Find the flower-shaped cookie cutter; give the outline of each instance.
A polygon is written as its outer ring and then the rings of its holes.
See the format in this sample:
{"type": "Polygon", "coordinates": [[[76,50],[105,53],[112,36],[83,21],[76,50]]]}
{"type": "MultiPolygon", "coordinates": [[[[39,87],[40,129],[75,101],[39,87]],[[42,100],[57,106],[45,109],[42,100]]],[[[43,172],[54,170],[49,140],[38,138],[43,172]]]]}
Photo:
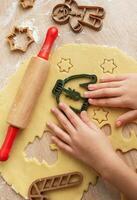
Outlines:
{"type": "Polygon", "coordinates": [[[53,9],[52,13],[52,17],[55,22],[61,25],[68,23],[73,31],[77,33],[83,30],[83,26],[86,26],[96,31],[97,31],[101,30],[103,23],[103,19],[105,16],[105,12],[104,8],[97,6],[79,6],[75,0],[65,0],[65,3],[56,5],[53,9]]]}
{"type": "Polygon", "coordinates": [[[23,8],[32,8],[34,4],[35,0],[20,0],[20,3],[23,8]]]}
{"type": "Polygon", "coordinates": [[[16,25],[13,29],[13,30],[7,37],[7,41],[9,44],[11,52],[12,51],[18,50],[19,51],[26,52],[28,48],[29,45],[34,42],[34,37],[33,39],[32,31],[27,27],[23,28],[25,27],[16,27],[16,25]],[[26,38],[26,43],[22,45],[24,46],[19,46],[16,44],[16,40],[15,39],[18,34],[24,34],[25,32],[26,38]]]}

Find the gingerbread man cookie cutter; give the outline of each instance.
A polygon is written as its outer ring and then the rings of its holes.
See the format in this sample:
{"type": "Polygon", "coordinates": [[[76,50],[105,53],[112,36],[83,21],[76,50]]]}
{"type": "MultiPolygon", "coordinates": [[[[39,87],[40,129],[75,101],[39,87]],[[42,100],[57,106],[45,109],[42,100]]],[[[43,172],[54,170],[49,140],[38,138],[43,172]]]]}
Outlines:
{"type": "Polygon", "coordinates": [[[15,50],[19,51],[26,52],[28,48],[29,45],[34,42],[34,37],[33,39],[32,31],[27,27],[24,28],[20,27],[16,27],[16,25],[13,29],[13,30],[7,37],[7,41],[9,44],[11,52],[12,51],[17,51],[15,50]],[[16,43],[15,39],[18,34],[23,34],[25,33],[26,35],[26,43],[22,45],[24,46],[18,46],[16,43]]]}
{"type": "Polygon", "coordinates": [[[34,4],[35,0],[20,0],[20,4],[23,8],[27,9],[28,8],[32,8],[34,4]]]}
{"type": "Polygon", "coordinates": [[[61,25],[69,23],[69,24],[71,28],[74,32],[78,33],[83,30],[83,26],[86,26],[96,31],[97,31],[101,30],[103,23],[103,19],[105,16],[105,12],[104,8],[97,6],[79,6],[75,0],[65,0],[65,3],[59,4],[54,7],[52,13],[52,17],[55,22],[61,25]]]}
{"type": "Polygon", "coordinates": [[[47,192],[51,192],[51,191],[63,189],[72,187],[77,186],[81,184],[83,180],[83,175],[79,172],[71,172],[69,173],[63,174],[55,176],[47,177],[46,178],[38,179],[32,183],[29,189],[28,195],[29,199],[30,200],[49,200],[47,196],[47,192]]]}

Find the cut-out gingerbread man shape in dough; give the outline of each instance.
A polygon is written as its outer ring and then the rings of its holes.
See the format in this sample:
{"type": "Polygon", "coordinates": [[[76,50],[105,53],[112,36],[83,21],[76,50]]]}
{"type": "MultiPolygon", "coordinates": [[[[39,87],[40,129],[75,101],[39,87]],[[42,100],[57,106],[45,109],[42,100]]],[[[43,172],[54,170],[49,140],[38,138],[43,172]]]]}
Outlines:
{"type": "MultiPolygon", "coordinates": [[[[83,183],[79,186],[68,190],[56,191],[49,193],[49,199],[55,200],[59,200],[63,199],[68,200],[79,200],[83,197],[83,192],[87,190],[90,182],[92,185],[96,184],[97,177],[96,173],[83,163],[71,157],[58,149],[57,151],[58,159],[54,164],[50,165],[45,161],[41,162],[35,159],[29,159],[24,152],[29,143],[32,143],[37,136],[42,137],[43,133],[49,130],[45,130],[45,126],[48,121],[52,121],[58,123],[50,111],[51,108],[56,106],[56,102],[52,94],[52,89],[58,79],[64,80],[69,74],[64,73],[60,73],[57,64],[62,58],[69,58],[72,60],[75,67],[69,73],[70,76],[84,73],[97,75],[98,79],[103,75],[98,64],[104,60],[104,54],[108,56],[108,58],[114,58],[119,63],[117,73],[121,74],[131,72],[129,73],[137,72],[137,61],[129,57],[117,49],[91,45],[70,45],[66,45],[55,51],[50,60],[50,68],[47,80],[32,116],[31,120],[27,128],[19,134],[15,143],[14,144],[10,157],[8,161],[0,164],[0,172],[7,183],[13,187],[15,191],[27,199],[28,190],[33,181],[37,179],[55,175],[77,171],[83,174],[83,183]]],[[[5,136],[5,130],[7,126],[7,121],[6,123],[7,116],[15,95],[20,84],[20,82],[25,72],[28,62],[28,60],[24,65],[20,67],[16,74],[12,77],[5,89],[0,92],[0,112],[2,115],[0,126],[0,143],[1,145],[5,136]]],[[[100,124],[98,123],[102,128],[106,123],[111,125],[112,134],[108,136],[115,150],[119,149],[125,152],[133,149],[137,149],[137,137],[124,138],[122,134],[122,129],[115,128],[115,120],[126,111],[125,110],[115,109],[109,109],[103,108],[109,112],[108,117],[108,121],[104,121],[100,124]]],[[[91,120],[93,120],[93,111],[97,108],[90,106],[88,110],[88,114],[91,120]]],[[[71,100],[67,99],[64,99],[69,105],[71,104],[71,100]]],[[[91,195],[90,199],[94,200],[91,195]]],[[[104,114],[100,114],[103,118],[104,114]]],[[[41,152],[43,147],[41,145],[41,152]]],[[[75,106],[75,103],[71,106],[75,106]]]]}

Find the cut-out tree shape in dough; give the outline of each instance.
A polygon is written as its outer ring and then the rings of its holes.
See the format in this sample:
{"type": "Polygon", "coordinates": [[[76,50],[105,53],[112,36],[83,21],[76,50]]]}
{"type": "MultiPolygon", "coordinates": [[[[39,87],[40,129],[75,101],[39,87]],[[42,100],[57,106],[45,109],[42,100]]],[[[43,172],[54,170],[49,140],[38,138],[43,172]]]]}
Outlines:
{"type": "Polygon", "coordinates": [[[109,73],[113,74],[115,69],[117,68],[117,66],[114,61],[114,59],[104,59],[104,62],[100,65],[101,69],[102,67],[103,73],[109,73]]]}
{"type": "MultiPolygon", "coordinates": [[[[61,58],[72,58],[75,68],[69,72],[69,76],[83,73],[90,74],[96,74],[99,79],[102,75],[102,72],[98,63],[101,63],[104,58],[104,54],[115,59],[118,66],[117,73],[121,74],[131,72],[137,72],[137,62],[117,49],[98,46],[82,45],[66,45],[55,51],[50,61],[51,65],[47,81],[33,113],[31,121],[26,129],[20,133],[13,147],[10,157],[8,161],[0,164],[0,170],[1,174],[7,183],[13,187],[16,192],[27,198],[28,189],[32,182],[36,179],[74,171],[78,171],[82,173],[84,177],[83,183],[79,186],[75,188],[71,188],[67,190],[63,190],[52,193],[49,194],[49,199],[55,200],[59,200],[63,199],[68,200],[80,200],[84,191],[88,189],[89,183],[93,185],[96,184],[96,173],[84,164],[59,150],[58,151],[58,161],[51,165],[45,162],[40,163],[37,159],[28,159],[24,152],[28,144],[33,142],[36,136],[42,137],[45,130],[46,121],[53,121],[57,123],[56,119],[53,116],[50,111],[51,107],[56,105],[55,99],[52,95],[52,89],[54,86],[57,79],[63,79],[68,77],[68,74],[62,73],[59,72],[57,64],[61,58]]],[[[24,74],[28,61],[21,66],[19,70],[10,80],[7,86],[0,93],[0,111],[1,115],[0,126],[0,145],[1,145],[5,136],[5,132],[7,128],[7,123],[6,121],[9,110],[17,91],[19,85],[24,74]]],[[[129,139],[125,139],[122,134],[122,129],[115,129],[115,121],[118,116],[122,114],[125,110],[115,109],[107,109],[109,113],[107,122],[103,121],[100,125],[101,127],[106,124],[111,124],[111,129],[112,133],[108,136],[115,150],[119,149],[126,152],[132,149],[137,149],[137,136],[129,139]]],[[[88,113],[92,121],[92,115],[95,108],[92,106],[88,108],[88,113]]],[[[90,200],[94,200],[91,195],[90,200]]],[[[70,105],[71,102],[66,102],[70,105]]]]}
{"type": "Polygon", "coordinates": [[[36,158],[41,164],[43,160],[47,162],[47,163],[51,165],[52,164],[56,162],[57,160],[57,151],[52,151],[50,145],[51,147],[51,134],[47,132],[44,132],[42,137],[40,138],[36,137],[33,143],[29,144],[28,145],[25,150],[25,153],[28,159],[29,157],[30,159],[35,158],[36,158]]]}
{"type": "Polygon", "coordinates": [[[94,108],[94,112],[93,119],[97,121],[98,121],[99,125],[100,124],[103,122],[108,121],[108,114],[110,113],[103,108],[96,108],[95,110],[94,108]]]}
{"type": "Polygon", "coordinates": [[[60,62],[57,63],[58,67],[59,67],[59,71],[62,72],[70,73],[69,72],[70,70],[73,66],[71,62],[71,59],[69,58],[61,58],[60,62]]]}

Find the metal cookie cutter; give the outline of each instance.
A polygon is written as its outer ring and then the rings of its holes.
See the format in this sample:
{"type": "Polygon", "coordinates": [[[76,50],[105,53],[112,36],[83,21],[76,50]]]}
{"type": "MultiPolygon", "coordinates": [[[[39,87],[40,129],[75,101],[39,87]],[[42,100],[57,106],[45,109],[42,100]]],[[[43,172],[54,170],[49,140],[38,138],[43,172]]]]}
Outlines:
{"type": "Polygon", "coordinates": [[[74,75],[67,78],[63,80],[59,79],[59,81],[58,79],[52,91],[52,94],[55,96],[57,104],[61,103],[60,102],[60,98],[63,93],[67,98],[74,100],[72,101],[82,101],[82,105],[80,109],[75,108],[71,106],[70,106],[74,112],[79,113],[84,110],[87,110],[89,106],[88,99],[82,96],[81,96],[80,92],[79,92],[74,89],[69,88],[65,88],[65,86],[69,81],[73,81],[73,80],[85,78],[90,80],[90,81],[86,83],[82,83],[78,85],[81,87],[87,89],[89,84],[95,84],[97,81],[97,76],[92,74],[77,74],[79,75],[74,75]]]}
{"type": "Polygon", "coordinates": [[[44,178],[38,179],[31,184],[33,185],[30,186],[28,194],[29,200],[49,200],[47,196],[47,192],[51,192],[51,191],[63,189],[72,187],[77,186],[81,184],[83,180],[83,175],[79,172],[71,172],[69,173],[63,174],[55,176],[48,177],[44,178]]]}
{"type": "Polygon", "coordinates": [[[13,30],[10,35],[7,36],[7,42],[9,43],[11,51],[15,51],[16,50],[24,52],[26,52],[29,45],[34,42],[34,39],[32,33],[29,29],[28,27],[23,28],[21,27],[16,27],[16,25],[13,29],[13,30]],[[26,35],[26,43],[22,45],[24,46],[18,46],[18,43],[17,45],[15,39],[18,34],[23,34],[25,33],[26,35]]]}
{"type": "Polygon", "coordinates": [[[103,19],[105,16],[105,12],[104,8],[97,6],[79,6],[75,0],[65,0],[65,3],[63,4],[59,4],[55,6],[52,12],[52,17],[55,22],[62,25],[63,24],[69,23],[70,26],[73,31],[77,33],[83,30],[83,26],[86,26],[93,29],[94,30],[98,31],[101,30],[103,23],[103,19]]]}

